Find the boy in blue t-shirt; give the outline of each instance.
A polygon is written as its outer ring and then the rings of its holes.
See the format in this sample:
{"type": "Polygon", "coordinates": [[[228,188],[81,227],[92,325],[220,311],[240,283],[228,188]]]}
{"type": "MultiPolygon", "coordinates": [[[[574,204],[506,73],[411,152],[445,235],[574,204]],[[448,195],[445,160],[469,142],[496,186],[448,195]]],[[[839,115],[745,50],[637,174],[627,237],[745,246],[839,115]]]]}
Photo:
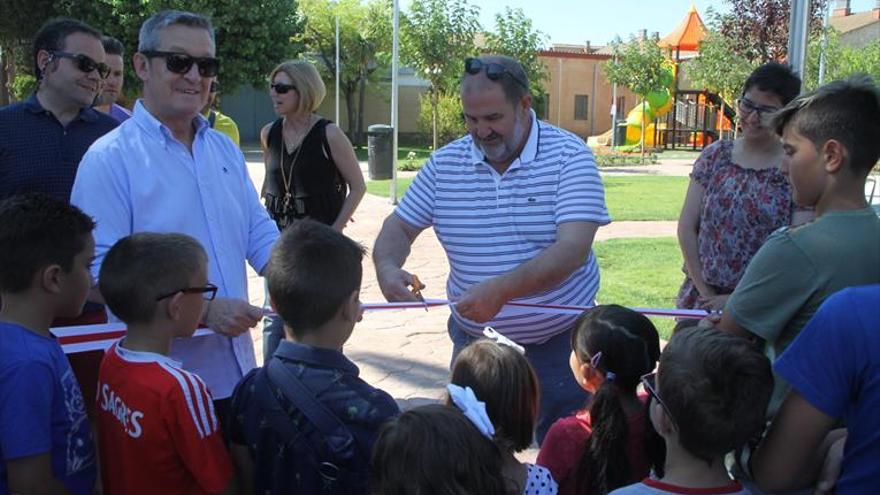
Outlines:
{"type": "Polygon", "coordinates": [[[835,491],[838,495],[880,493],[880,355],[880,283],[845,289],[829,297],[775,365],[776,372],[787,380],[791,389],[772,425],[764,442],[752,458],[753,472],[762,489],[770,491],[788,491],[809,486],[815,479],[827,451],[837,441],[846,442],[841,473],[835,491]],[[845,420],[847,431],[831,430],[840,418],[845,420]]]}
{"type": "Polygon", "coordinates": [[[49,331],[52,320],[58,317],[77,317],[81,312],[91,285],[90,266],[94,256],[93,221],[77,208],[44,195],[30,194],[10,197],[0,203],[0,383],[0,495],[12,493],[69,493],[75,495],[90,495],[95,488],[96,468],[94,445],[81,392],[62,348],[49,331]]]}

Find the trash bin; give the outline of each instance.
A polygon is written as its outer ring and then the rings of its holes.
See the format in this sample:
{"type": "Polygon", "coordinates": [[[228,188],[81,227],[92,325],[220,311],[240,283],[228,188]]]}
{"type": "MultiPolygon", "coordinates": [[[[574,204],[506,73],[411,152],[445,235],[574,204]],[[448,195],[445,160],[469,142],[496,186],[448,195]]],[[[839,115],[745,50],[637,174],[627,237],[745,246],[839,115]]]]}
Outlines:
{"type": "Polygon", "coordinates": [[[627,120],[618,120],[615,126],[614,133],[614,146],[623,146],[626,142],[627,124],[627,120]]]}
{"type": "Polygon", "coordinates": [[[392,134],[393,129],[390,125],[377,124],[368,126],[368,166],[369,176],[371,180],[382,180],[391,178],[393,165],[392,134]]]}

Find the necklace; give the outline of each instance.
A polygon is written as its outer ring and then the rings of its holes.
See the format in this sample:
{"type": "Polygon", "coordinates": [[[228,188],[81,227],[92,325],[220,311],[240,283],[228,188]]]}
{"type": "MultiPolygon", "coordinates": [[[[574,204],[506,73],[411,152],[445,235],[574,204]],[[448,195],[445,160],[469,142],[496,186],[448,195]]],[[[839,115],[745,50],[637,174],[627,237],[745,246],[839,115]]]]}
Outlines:
{"type": "Polygon", "coordinates": [[[286,174],[284,165],[282,160],[281,168],[282,182],[284,186],[284,190],[285,194],[284,199],[284,210],[288,211],[291,205],[291,202],[293,198],[291,192],[292,181],[294,173],[294,167],[295,167],[302,148],[302,142],[296,150],[296,152],[289,168],[289,174],[286,174]]]}

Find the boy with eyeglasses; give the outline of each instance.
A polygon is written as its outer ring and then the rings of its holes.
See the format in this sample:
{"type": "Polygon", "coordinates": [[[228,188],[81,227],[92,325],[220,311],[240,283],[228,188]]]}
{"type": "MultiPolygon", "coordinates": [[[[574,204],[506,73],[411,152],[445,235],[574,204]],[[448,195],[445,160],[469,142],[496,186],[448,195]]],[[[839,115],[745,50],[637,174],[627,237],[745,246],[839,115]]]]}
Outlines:
{"type": "Polygon", "coordinates": [[[182,364],[168,357],[173,339],[191,337],[199,324],[204,300],[214,299],[218,288],[207,282],[207,257],[201,245],[193,238],[182,234],[139,233],[122,239],[108,251],[100,272],[100,288],[110,310],[127,325],[127,335],[109,348],[101,365],[96,405],[104,492],[110,494],[202,494],[225,493],[234,488],[234,473],[208,389],[197,375],[183,369],[182,364]]]}
{"type": "Polygon", "coordinates": [[[726,454],[741,445],[762,429],[764,422],[763,412],[772,391],[773,379],[769,361],[746,341],[712,328],[691,327],[675,333],[661,355],[656,374],[647,375],[641,380],[650,397],[648,412],[651,424],[665,442],[665,459],[654,459],[655,477],[613,491],[610,495],[655,495],[701,493],[743,495],[749,494],[739,482],[730,478],[724,460],[726,454]]]}

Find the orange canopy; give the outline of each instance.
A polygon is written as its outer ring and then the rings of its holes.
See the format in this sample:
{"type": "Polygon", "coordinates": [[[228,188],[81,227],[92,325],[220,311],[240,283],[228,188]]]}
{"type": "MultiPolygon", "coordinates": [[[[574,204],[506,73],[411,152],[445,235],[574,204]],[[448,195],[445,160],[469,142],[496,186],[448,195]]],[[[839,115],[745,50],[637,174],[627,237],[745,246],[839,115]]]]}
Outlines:
{"type": "Polygon", "coordinates": [[[689,10],[685,18],[678,27],[669,34],[657,42],[660,47],[676,49],[683,51],[698,51],[700,42],[706,37],[707,30],[694,5],[692,5],[689,10]]]}

